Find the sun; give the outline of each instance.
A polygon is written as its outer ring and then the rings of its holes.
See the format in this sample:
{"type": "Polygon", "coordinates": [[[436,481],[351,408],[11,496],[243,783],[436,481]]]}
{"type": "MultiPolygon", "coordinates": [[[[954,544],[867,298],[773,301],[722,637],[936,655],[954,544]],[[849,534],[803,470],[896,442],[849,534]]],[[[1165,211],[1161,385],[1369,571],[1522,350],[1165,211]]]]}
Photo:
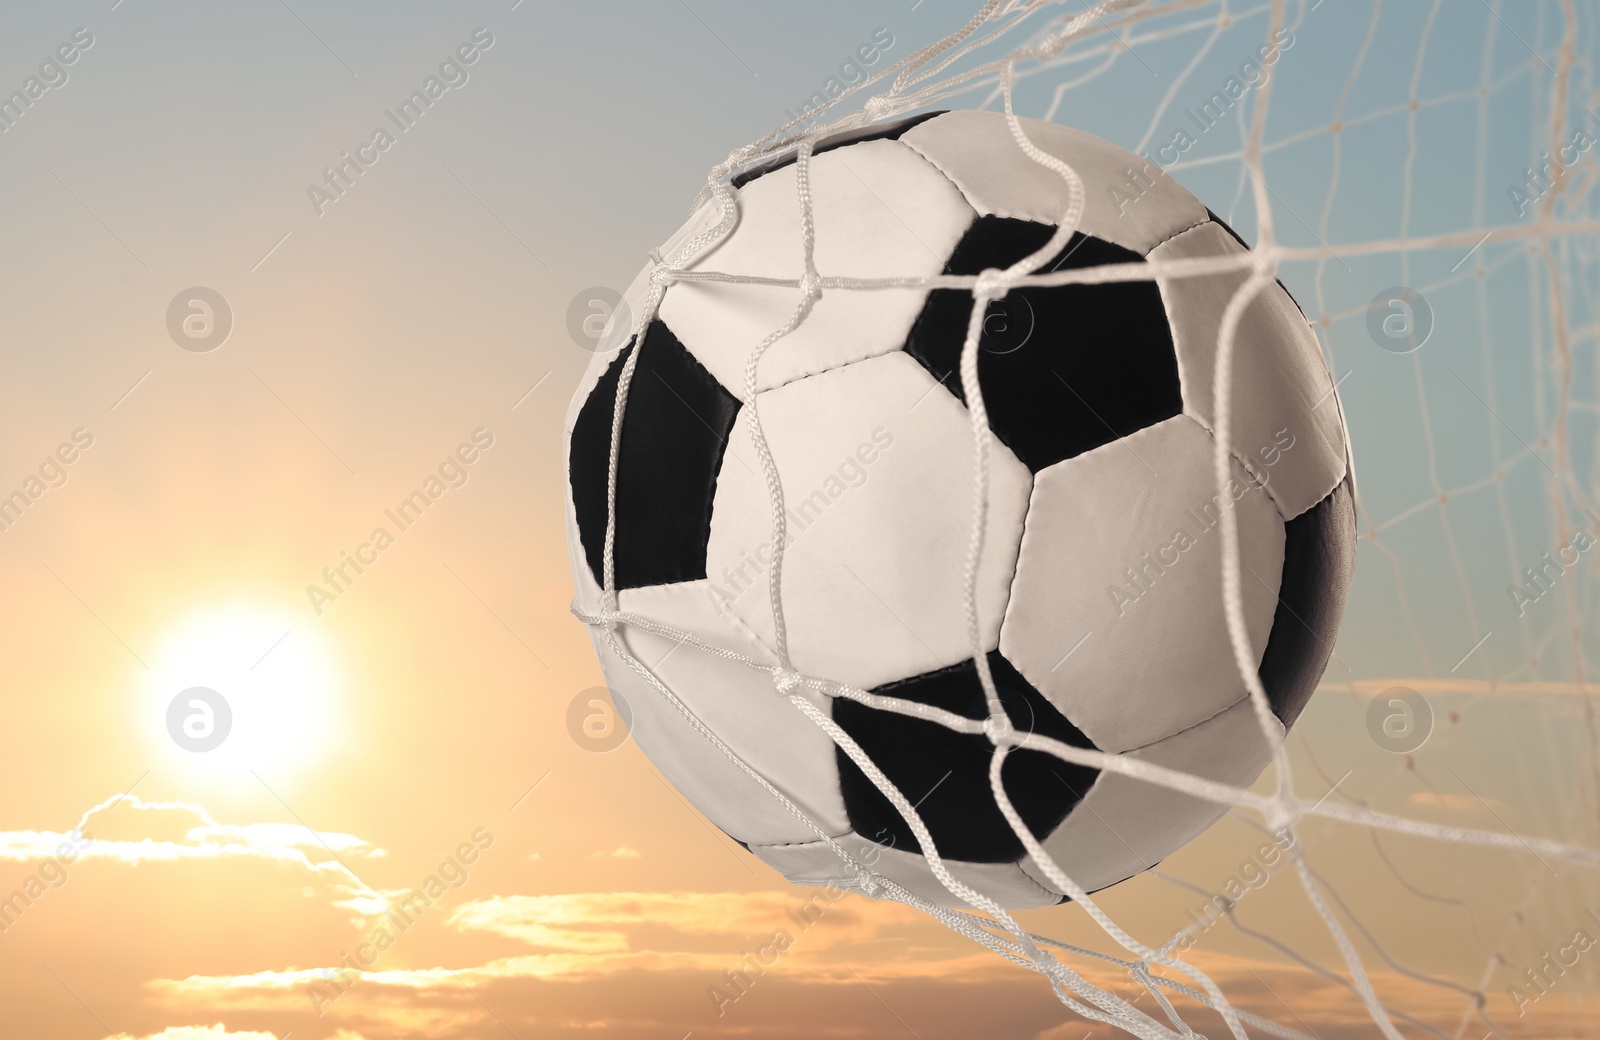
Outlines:
{"type": "Polygon", "coordinates": [[[341,741],[343,688],[333,655],[316,627],[279,610],[236,604],[197,611],[170,629],[150,660],[141,707],[141,726],[161,762],[206,783],[238,781],[284,783],[325,757],[341,741]]]}

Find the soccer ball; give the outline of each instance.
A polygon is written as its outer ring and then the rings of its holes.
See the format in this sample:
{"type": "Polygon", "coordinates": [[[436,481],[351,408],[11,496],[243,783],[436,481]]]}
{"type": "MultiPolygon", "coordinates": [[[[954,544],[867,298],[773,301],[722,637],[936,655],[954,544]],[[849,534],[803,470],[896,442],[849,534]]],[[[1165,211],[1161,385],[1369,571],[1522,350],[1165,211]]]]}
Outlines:
{"type": "MultiPolygon", "coordinates": [[[[1013,290],[985,315],[978,370],[993,437],[977,603],[988,662],[1014,728],[1247,787],[1272,755],[1236,667],[1223,612],[1220,513],[1237,511],[1245,624],[1282,738],[1316,688],[1330,655],[1354,566],[1356,529],[1345,421],[1316,337],[1285,288],[1272,284],[1251,302],[1238,328],[1232,375],[1231,484],[1219,495],[1213,463],[1213,370],[1222,313],[1245,272],[1013,290]]],[[[974,302],[965,289],[825,290],[806,319],[761,359],[755,404],[782,482],[788,534],[780,584],[789,651],[796,671],[983,719],[988,715],[967,635],[962,581],[971,528],[975,457],[957,364],[974,302]]],[[[597,353],[567,415],[568,531],[578,613],[600,615],[612,424],[622,366],[639,353],[624,410],[616,477],[614,561],[618,608],[772,666],[775,625],[768,592],[772,504],[742,411],[745,362],[754,348],[789,319],[799,292],[785,286],[678,280],[641,336],[597,353]]],[[[1020,150],[1003,115],[968,111],[920,116],[818,143],[809,167],[817,269],[826,276],[972,274],[1009,265],[1045,246],[1068,203],[1065,181],[1020,150]]],[[[944,906],[961,904],[934,876],[909,825],[855,763],[759,669],[634,625],[618,624],[616,637],[730,749],[848,851],[907,889],[944,906]]],[[[989,787],[989,739],[814,691],[805,696],[852,737],[918,811],[954,877],[1009,908],[1063,901],[1002,816],[989,787]]],[[[1001,777],[1014,806],[1057,864],[1087,892],[1147,870],[1219,819],[1226,806],[1022,749],[1009,755],[1001,777]]],[[[724,754],[608,646],[603,625],[590,625],[602,667],[642,749],[676,787],[725,833],[796,883],[857,886],[834,850],[724,754]]],[[[1241,254],[1249,246],[1176,182],[1101,139],[1056,125],[1023,119],[1027,136],[1080,174],[1087,198],[1078,232],[1046,270],[1241,254]]],[[[804,272],[796,171],[791,157],[735,177],[738,223],[724,240],[689,260],[685,269],[795,279],[804,272]]],[[[721,220],[713,201],[659,251],[665,257],[721,220]]],[[[650,265],[624,297],[637,315],[649,288],[650,265]]]]}

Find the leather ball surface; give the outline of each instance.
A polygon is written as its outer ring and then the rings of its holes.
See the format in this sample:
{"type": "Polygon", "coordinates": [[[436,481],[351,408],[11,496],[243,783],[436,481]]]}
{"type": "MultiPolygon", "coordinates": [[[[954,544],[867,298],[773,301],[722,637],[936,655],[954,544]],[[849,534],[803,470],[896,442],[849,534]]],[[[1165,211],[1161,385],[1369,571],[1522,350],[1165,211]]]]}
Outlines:
{"type": "MultiPolygon", "coordinates": [[[[1355,519],[1345,422],[1315,334],[1284,287],[1271,284],[1244,311],[1233,359],[1232,482],[1219,496],[1213,465],[1213,371],[1223,310],[1245,273],[1015,289],[986,314],[978,370],[993,434],[987,529],[976,597],[988,661],[1015,728],[1248,787],[1271,757],[1232,656],[1223,610],[1220,511],[1237,510],[1246,626],[1282,737],[1314,692],[1329,658],[1355,562],[1355,519]]],[[[961,577],[972,523],[973,447],[957,365],[973,301],[966,290],[825,291],[804,323],[762,358],[755,404],[782,478],[788,530],[781,591],[795,669],[981,719],[987,715],[965,628],[961,577]]],[[[642,336],[595,356],[567,415],[568,528],[578,610],[599,613],[613,416],[622,364],[638,355],[623,415],[616,489],[615,573],[619,607],[771,665],[774,625],[767,589],[772,537],[769,495],[741,412],[745,363],[752,349],[788,320],[798,293],[787,287],[687,281],[670,285],[642,336]]],[[[1021,153],[1000,114],[950,111],[819,142],[809,166],[819,272],[851,276],[969,274],[1007,266],[1043,247],[1068,204],[1065,182],[1021,153]]],[[[831,836],[904,887],[946,906],[959,903],[933,876],[911,829],[858,767],[759,670],[626,625],[618,636],[713,732],[831,836]]],[[[918,810],[953,874],[1010,908],[1062,900],[1002,817],[990,791],[988,739],[843,699],[807,695],[851,735],[918,810]]],[[[1002,776],[1013,804],[1062,870],[1091,892],[1156,865],[1216,821],[1227,807],[1025,749],[1010,754],[1002,776]]],[[[1076,234],[1046,270],[1241,254],[1249,247],[1173,179],[1107,142],[1059,125],[1023,120],[1028,136],[1082,176],[1087,204],[1076,234]]],[[[850,884],[838,855],[691,726],[591,630],[609,688],[629,706],[634,738],[667,778],[718,827],[795,882],[850,884]]],[[[690,260],[688,269],[797,279],[804,270],[793,160],[775,162],[734,179],[739,221],[727,238],[690,260]]],[[[662,256],[719,221],[713,202],[661,249],[662,256]]],[[[647,267],[624,298],[637,314],[649,287],[647,267]]]]}

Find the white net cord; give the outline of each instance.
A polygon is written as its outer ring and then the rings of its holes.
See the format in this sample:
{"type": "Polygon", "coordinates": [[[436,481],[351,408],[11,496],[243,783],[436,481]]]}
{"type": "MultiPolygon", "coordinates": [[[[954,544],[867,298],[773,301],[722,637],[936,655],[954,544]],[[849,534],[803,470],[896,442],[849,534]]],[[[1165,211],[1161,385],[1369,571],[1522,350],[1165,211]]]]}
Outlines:
{"type": "MultiPolygon", "coordinates": [[[[1260,678],[1245,622],[1238,522],[1229,493],[1234,351],[1239,322],[1255,295],[1273,283],[1284,260],[1315,260],[1318,312],[1325,315],[1324,273],[1329,251],[1280,245],[1273,231],[1273,200],[1261,168],[1273,78],[1261,83],[1241,153],[1241,185],[1250,187],[1260,243],[1246,256],[1041,271],[1075,234],[1084,208],[1084,183],[1070,165],[1036,148],[1013,111],[1013,90],[1021,78],[1058,65],[1076,43],[1138,26],[1141,17],[1212,6],[1209,0],[1110,0],[1048,22],[1004,59],[963,67],[964,60],[1064,0],[988,0],[960,30],[865,79],[821,108],[730,154],[712,170],[694,208],[709,200],[720,209],[720,221],[659,261],[632,331],[639,343],[671,283],[705,281],[787,287],[797,292],[790,318],[750,350],[744,370],[742,409],[771,503],[771,561],[767,576],[776,667],[619,608],[615,578],[616,494],[623,418],[640,351],[631,351],[620,372],[611,427],[601,614],[578,617],[603,631],[607,649],[642,678],[704,738],[835,852],[861,892],[913,906],[1016,964],[1045,976],[1067,1010],[1142,1038],[1195,1038],[1168,992],[1215,1011],[1236,1040],[1257,1032],[1299,1040],[1304,1033],[1233,1007],[1215,981],[1174,952],[1183,931],[1158,947],[1147,946],[1118,926],[1049,855],[1010,801],[1001,768],[1012,750],[1030,750],[1255,813],[1271,831],[1294,830],[1307,815],[1344,824],[1600,867],[1600,852],[1572,844],[1413,820],[1326,798],[1313,802],[1296,795],[1289,756],[1260,678]],[[1215,401],[1214,462],[1221,522],[1223,605],[1233,657],[1272,755],[1276,790],[1269,796],[1133,759],[1085,749],[1014,729],[995,687],[981,633],[976,584],[987,531],[991,435],[978,372],[979,343],[987,307],[1015,288],[1205,276],[1228,270],[1247,275],[1224,311],[1213,378],[1215,401]],[[965,623],[988,714],[982,721],[795,671],[788,652],[782,585],[787,533],[782,479],[758,416],[758,372],[762,359],[805,322],[817,300],[828,292],[870,292],[902,287],[964,289],[974,298],[958,369],[971,422],[974,467],[971,526],[963,573],[965,623]],[[817,270],[809,161],[815,141],[985,86],[1002,102],[1017,148],[1064,181],[1069,201],[1048,244],[1011,267],[970,276],[848,278],[817,270]],[[630,651],[618,630],[632,627],[677,640],[688,648],[769,672],[775,690],[831,738],[902,815],[941,885],[987,917],[946,909],[915,895],[862,864],[727,744],[630,651]],[[1130,956],[1125,960],[1033,935],[999,905],[952,875],[916,808],[812,696],[844,698],[989,738],[993,748],[989,780],[997,806],[1038,868],[1130,956]],[[728,185],[729,173],[794,151],[804,272],[797,280],[684,269],[691,260],[732,233],[739,205],[728,185]],[[1163,1022],[1065,965],[1051,950],[1122,967],[1155,1002],[1163,1022]],[[887,79],[892,82],[858,111],[823,123],[819,114],[887,79]],[[1152,973],[1154,964],[1186,975],[1192,986],[1152,973]]],[[[1421,55],[1411,81],[1410,142],[1400,252],[1403,279],[1409,285],[1408,248],[1466,246],[1526,238],[1546,269],[1551,313],[1562,315],[1563,257],[1550,251],[1551,236],[1600,233],[1600,222],[1558,218],[1559,189],[1542,199],[1535,221],[1480,236],[1477,229],[1408,240],[1421,55]]],[[[1402,1040],[1395,1019],[1443,1037],[1441,1030],[1386,1007],[1298,841],[1288,850],[1301,886],[1342,957],[1349,987],[1383,1037],[1402,1040]]],[[[1457,1036],[1474,1015],[1495,1035],[1507,1035],[1485,1011],[1483,991],[1401,969],[1334,893],[1333,899],[1390,967],[1468,999],[1457,1036]]],[[[1558,400],[1553,447],[1557,471],[1571,473],[1563,419],[1572,374],[1571,341],[1564,321],[1557,321],[1558,400]]],[[[1115,60],[1119,46],[1109,42],[1073,60],[1102,62],[1058,87],[1048,115],[1054,115],[1069,90],[1115,60]]],[[[1224,3],[1209,35],[1160,103],[1157,120],[1219,37],[1228,13],[1224,3]]],[[[1353,72],[1334,109],[1337,124],[1375,38],[1382,0],[1376,0],[1353,72]]],[[[1600,792],[1600,738],[1581,668],[1582,650],[1575,650],[1576,683],[1583,692],[1596,788],[1600,792]]],[[[1557,79],[1564,91],[1575,64],[1571,31],[1558,57],[1557,79]]],[[[1581,486],[1570,479],[1549,481],[1558,506],[1564,493],[1587,505],[1581,486]]],[[[1284,27],[1287,0],[1268,0],[1271,32],[1284,27]]],[[[1538,454],[1531,449],[1501,457],[1496,443],[1497,471],[1538,454]]],[[[1344,255],[1393,249],[1394,242],[1344,246],[1344,255]]],[[[1424,50],[1442,1],[1434,0],[1424,32],[1424,50]]],[[[1339,166],[1320,223],[1326,235],[1339,166]]],[[[1387,555],[1376,528],[1367,517],[1371,540],[1387,555]]],[[[1569,614],[1583,614],[1568,584],[1569,614]]],[[[1565,509],[1557,508],[1562,537],[1569,533],[1565,509]]],[[[1560,0],[1570,24],[1575,22],[1571,0],[1560,0]]],[[[1433,472],[1441,507],[1447,493],[1433,472]]],[[[1231,901],[1223,913],[1238,928],[1231,901]]]]}

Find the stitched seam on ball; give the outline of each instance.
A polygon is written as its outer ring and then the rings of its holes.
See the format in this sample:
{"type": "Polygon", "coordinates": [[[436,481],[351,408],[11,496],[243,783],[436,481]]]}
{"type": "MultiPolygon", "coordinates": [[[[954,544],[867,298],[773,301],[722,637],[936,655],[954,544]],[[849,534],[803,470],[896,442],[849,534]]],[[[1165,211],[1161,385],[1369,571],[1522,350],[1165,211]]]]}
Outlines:
{"type": "MultiPolygon", "coordinates": [[[[1007,583],[1006,600],[1000,610],[999,624],[996,631],[995,648],[998,652],[1019,568],[1022,536],[1026,531],[1026,518],[1031,509],[1032,498],[1036,484],[1035,475],[1030,472],[1029,508],[1025,510],[1021,524],[1022,530],[1016,541],[1016,549],[1013,559],[1011,576],[1007,583]]],[[[902,137],[895,142],[903,145],[921,158],[948,180],[974,213],[975,218],[982,215],[978,205],[956,179],[938,163],[912,142],[902,137]]],[[[907,332],[907,343],[921,318],[923,312],[919,311],[907,332]]],[[[993,430],[991,425],[990,433],[996,442],[1001,440],[993,430]]],[[[1011,216],[1007,214],[994,213],[998,216],[1011,216]]],[[[928,123],[937,122],[937,118],[928,123]]]]}
{"type": "Polygon", "coordinates": [[[896,353],[904,351],[904,345],[909,339],[916,322],[915,317],[908,325],[905,333],[894,346],[872,353],[865,353],[859,357],[852,357],[836,363],[806,371],[773,385],[760,387],[757,394],[763,394],[809,378],[896,353]]]}
{"type": "MultiPolygon", "coordinates": [[[[1020,861],[996,865],[1012,868],[1020,879],[1026,883],[1031,884],[1043,895],[1055,901],[1059,901],[1063,895],[1045,886],[1023,869],[1020,861]]],[[[826,844],[820,841],[771,844],[750,844],[750,849],[792,849],[825,848],[826,844]]],[[[967,861],[945,858],[944,863],[952,865],[992,866],[996,864],[977,864],[967,861]]],[[[847,831],[842,834],[831,836],[836,840],[850,836],[854,831],[847,831]]],[[[909,854],[926,859],[921,853],[909,854]]],[[[844,878],[841,873],[834,878],[844,878]]]]}
{"type": "MultiPolygon", "coordinates": [[[[782,850],[796,849],[827,848],[826,842],[814,839],[800,842],[784,843],[750,843],[751,848],[782,850]]],[[[854,831],[847,828],[844,832],[828,836],[836,842],[853,835],[854,831]]]]}
{"type": "MultiPolygon", "coordinates": [[[[724,604],[722,609],[719,613],[719,617],[731,619],[729,624],[736,629],[746,633],[775,660],[777,655],[773,649],[756,633],[752,624],[738,612],[736,604],[737,596],[735,600],[724,604]]],[[[766,597],[759,597],[758,603],[764,604],[770,601],[766,597]]],[[[708,541],[708,573],[709,571],[709,539],[708,541]]]]}
{"type": "MultiPolygon", "coordinates": [[[[1101,783],[1114,774],[1105,771],[1101,771],[1066,815],[1049,833],[1039,840],[1042,847],[1055,838],[1078,813],[1080,809],[1087,808],[1087,803],[1094,791],[1101,783]]],[[[1034,868],[1042,873],[1038,863],[1030,855],[1018,861],[1018,866],[1024,874],[1041,886],[1045,887],[1042,882],[1029,870],[1028,865],[1031,861],[1034,868]]],[[[1047,846],[1045,850],[1060,867],[1060,854],[1052,853],[1047,846]]],[[[1054,893],[1054,889],[1044,889],[1063,899],[1067,898],[1064,894],[1054,893]]],[[[1136,860],[1141,861],[1145,858],[1135,851],[1134,855],[1136,860]]],[[[1090,809],[1089,813],[1099,819],[1099,814],[1090,809]]],[[[1146,869],[1155,864],[1149,864],[1140,869],[1146,869]]]]}
{"type": "MultiPolygon", "coordinates": [[[[759,387],[758,393],[763,393],[780,388],[813,376],[822,374],[899,351],[903,351],[924,309],[920,306],[907,325],[904,334],[895,341],[896,345],[883,350],[867,353],[822,367],[810,368],[778,383],[759,387]]],[[[936,163],[914,146],[902,139],[898,138],[879,142],[860,142],[864,143],[883,143],[901,145],[926,162],[950,184],[962,200],[973,212],[974,220],[978,215],[977,208],[960,184],[936,163]]],[[[932,290],[923,288],[923,304],[932,290]]],[[[738,397],[743,391],[739,388],[728,387],[738,397]]],[[[934,117],[922,125],[930,125],[941,117],[934,117]]],[[[841,152],[847,152],[853,145],[838,149],[841,152]]],[[[941,265],[941,270],[949,259],[948,255],[941,265]]],[[[916,290],[908,286],[904,291],[911,292],[916,290]]],[[[955,248],[953,244],[951,250],[952,254],[955,248]]]]}
{"type": "MultiPolygon", "coordinates": [[[[1198,408],[1191,405],[1187,391],[1188,382],[1184,377],[1185,368],[1182,349],[1177,344],[1177,331],[1174,327],[1169,313],[1168,320],[1169,326],[1172,330],[1176,357],[1180,374],[1180,387],[1184,389],[1184,408],[1182,413],[1194,420],[1215,439],[1215,432],[1212,423],[1198,413],[1198,408]]],[[[1287,508],[1267,481],[1258,476],[1253,467],[1243,460],[1230,443],[1229,452],[1232,457],[1244,470],[1273,503],[1276,511],[1283,522],[1287,523],[1292,517],[1286,515],[1287,508]]],[[[1174,234],[1151,248],[1151,253],[1162,246],[1191,231],[1206,224],[1218,224],[1208,214],[1207,218],[1174,234]]],[[[1228,236],[1227,241],[1238,247],[1237,242],[1228,236]]],[[[1345,465],[1346,473],[1350,469],[1347,457],[1345,465]]],[[[1215,409],[1215,402],[1213,398],[1213,412],[1215,409]]]]}
{"type": "Polygon", "coordinates": [[[745,620],[729,608],[719,613],[719,618],[727,620],[731,627],[740,632],[765,651],[775,663],[777,659],[776,653],[745,620]]]}
{"type": "MultiPolygon", "coordinates": [[[[1119,753],[1119,755],[1126,755],[1145,750],[1155,745],[1182,735],[1198,727],[1203,726],[1250,699],[1250,694],[1247,692],[1238,699],[1212,715],[1161,738],[1135,748],[1131,748],[1119,753]]],[[[1251,726],[1251,734],[1259,733],[1259,726],[1251,726]]],[[[1280,736],[1280,740],[1285,739],[1287,735],[1286,729],[1280,736]]],[[[1280,719],[1279,724],[1281,729],[1282,724],[1280,719]]]]}
{"type": "MultiPolygon", "coordinates": [[[[1327,492],[1314,500],[1303,509],[1291,516],[1284,516],[1284,522],[1287,523],[1302,516],[1331,496],[1340,486],[1348,481],[1352,484],[1351,493],[1354,500],[1353,475],[1353,469],[1349,455],[1347,439],[1347,446],[1342,459],[1341,471],[1328,486],[1327,492]]],[[[1280,517],[1284,513],[1280,508],[1280,517]]]]}
{"type": "Polygon", "coordinates": [[[1019,219],[1037,223],[1046,223],[1054,226],[1060,213],[1041,216],[1033,214],[1023,214],[991,208],[986,212],[957,179],[937,161],[928,155],[914,143],[903,138],[898,141],[914,152],[942,175],[953,185],[977,216],[990,215],[1010,219],[1019,219]]]}
{"type": "MultiPolygon", "coordinates": [[[[1231,459],[1244,470],[1254,485],[1265,494],[1274,505],[1274,509],[1282,522],[1287,523],[1292,517],[1285,516],[1285,507],[1271,486],[1270,481],[1259,476],[1254,469],[1230,444],[1228,450],[1231,459]]],[[[1187,405],[1181,414],[1190,419],[1203,429],[1215,444],[1216,437],[1215,430],[1203,417],[1190,410],[1187,405]]]]}
{"type": "MultiPolygon", "coordinates": [[[[1337,390],[1337,385],[1333,385],[1332,392],[1340,431],[1343,441],[1343,473],[1330,492],[1330,496],[1342,484],[1348,484],[1352,503],[1352,508],[1355,512],[1357,503],[1353,458],[1353,450],[1349,435],[1345,412],[1337,390]]],[[[1360,537],[1358,524],[1357,539],[1360,537]]],[[[1329,379],[1333,378],[1330,370],[1329,379]]],[[[1357,521],[1360,515],[1357,510],[1357,521]]]]}
{"type": "MultiPolygon", "coordinates": [[[[590,366],[586,365],[572,399],[569,403],[563,425],[565,434],[570,437],[583,407],[588,402],[599,382],[610,369],[622,352],[635,342],[638,336],[631,334],[622,344],[612,350],[599,355],[608,358],[607,363],[596,372],[593,381],[589,381],[590,366]]],[[[567,465],[570,474],[570,444],[568,444],[567,465]]]]}
{"type": "MultiPolygon", "coordinates": [[[[1157,249],[1181,236],[1202,226],[1209,223],[1217,223],[1208,216],[1193,224],[1174,233],[1151,246],[1146,252],[1146,259],[1157,249]]],[[[1234,245],[1239,244],[1234,241],[1234,245]]]]}
{"type": "Polygon", "coordinates": [[[1027,505],[1022,516],[1010,580],[1007,585],[1006,600],[1000,612],[1000,623],[996,637],[996,650],[1004,655],[1003,647],[1007,622],[1010,614],[1010,607],[1016,596],[1016,585],[1020,575],[1020,558],[1024,541],[1028,531],[1028,521],[1032,514],[1034,503],[1038,490],[1038,475],[1030,471],[1030,487],[1027,505]]]}
{"type": "MultiPolygon", "coordinates": [[[[1029,873],[1022,865],[1022,860],[1008,865],[1015,869],[1019,877],[1027,883],[1031,883],[1038,891],[1054,901],[1059,902],[1064,894],[1047,887],[1029,873]]],[[[946,861],[950,862],[962,862],[960,861],[946,861]]]]}
{"type": "MultiPolygon", "coordinates": [[[[1052,212],[1041,215],[1033,213],[1022,213],[992,208],[985,214],[979,204],[954,176],[939,163],[905,136],[896,141],[914,151],[950,181],[979,215],[991,215],[1004,218],[1025,220],[1059,227],[1060,212],[1052,212]]],[[[1206,216],[1188,227],[1182,229],[1154,244],[1144,251],[1143,256],[1147,259],[1154,250],[1187,232],[1208,223],[1215,223],[1207,212],[1206,216]]],[[[1082,228],[1081,224],[1075,231],[1088,235],[1082,228]]]]}

